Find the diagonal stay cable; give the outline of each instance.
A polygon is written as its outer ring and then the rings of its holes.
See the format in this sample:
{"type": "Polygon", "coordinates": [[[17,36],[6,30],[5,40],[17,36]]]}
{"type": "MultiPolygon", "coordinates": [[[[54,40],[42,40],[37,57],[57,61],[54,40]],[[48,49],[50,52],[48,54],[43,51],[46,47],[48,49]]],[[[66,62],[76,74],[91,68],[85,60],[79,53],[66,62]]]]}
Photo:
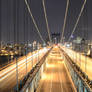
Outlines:
{"type": "Polygon", "coordinates": [[[80,12],[76,22],[72,32],[68,40],[69,42],[71,39],[72,34],[73,35],[78,24],[83,11],[85,7],[85,5],[87,1],[88,0],[85,0],[83,4],[80,12]]]}
{"type": "Polygon", "coordinates": [[[32,19],[33,23],[34,24],[39,36],[40,36],[41,39],[44,44],[45,42],[41,34],[39,29],[33,16],[31,10],[27,1],[28,0],[25,0],[25,5],[26,3],[27,8],[32,19]]]}
{"type": "Polygon", "coordinates": [[[50,42],[52,42],[50,34],[50,29],[49,28],[47,16],[45,4],[44,0],[42,0],[42,1],[44,12],[46,22],[47,30],[50,42]]]}
{"type": "Polygon", "coordinates": [[[63,39],[63,37],[65,29],[67,16],[69,5],[69,0],[67,0],[67,2],[65,14],[63,27],[61,38],[60,43],[63,39]]]}

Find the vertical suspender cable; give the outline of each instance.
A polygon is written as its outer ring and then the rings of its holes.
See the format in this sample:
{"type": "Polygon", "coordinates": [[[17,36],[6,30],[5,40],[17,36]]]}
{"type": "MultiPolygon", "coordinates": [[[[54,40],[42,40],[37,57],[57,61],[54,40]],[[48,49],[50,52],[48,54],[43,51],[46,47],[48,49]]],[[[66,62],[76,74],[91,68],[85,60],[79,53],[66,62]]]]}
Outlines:
{"type": "MultiPolygon", "coordinates": [[[[87,3],[84,10],[84,28],[85,36],[84,34],[85,38],[85,44],[87,47],[84,49],[88,51],[88,21],[87,10],[87,3]]],[[[87,72],[87,57],[85,55],[85,72],[87,72]]],[[[87,56],[87,52],[85,52],[86,54],[87,56]]]]}
{"type": "Polygon", "coordinates": [[[25,23],[26,25],[25,20],[25,1],[24,3],[24,34],[23,32],[24,36],[24,46],[25,44],[25,23]]]}
{"type": "Polygon", "coordinates": [[[17,25],[16,23],[17,28],[15,29],[17,29],[16,32],[16,40],[18,45],[19,43],[19,1],[17,1],[16,14],[17,17],[16,20],[17,25]]]}
{"type": "Polygon", "coordinates": [[[8,23],[10,21],[9,18],[10,20],[9,16],[10,18],[9,6],[9,1],[7,0],[7,32],[8,31],[7,35],[7,39],[6,39],[9,44],[10,40],[10,23],[8,23]]]}
{"type": "Polygon", "coordinates": [[[26,18],[25,22],[26,22],[25,26],[26,32],[25,33],[26,45],[25,51],[26,61],[26,75],[27,73],[27,48],[28,38],[27,40],[28,36],[28,22],[27,17],[28,19],[26,7],[25,8],[25,20],[26,18]]]}
{"type": "Polygon", "coordinates": [[[13,6],[14,10],[13,11],[14,21],[14,46],[16,43],[16,0],[14,0],[13,4],[14,8],[13,6]]]}
{"type": "MultiPolygon", "coordinates": [[[[16,38],[17,34],[16,36],[17,26],[17,0],[14,0],[13,3],[14,8],[13,6],[14,10],[13,13],[14,15],[14,46],[17,42],[16,38]]],[[[18,80],[18,66],[17,57],[15,58],[16,60],[16,80],[17,88],[17,92],[19,91],[18,80]]]]}
{"type": "MultiPolygon", "coordinates": [[[[7,46],[10,42],[10,23],[8,23],[9,21],[10,12],[9,11],[9,1],[7,0],[7,32],[8,30],[6,42],[8,43],[7,46]]],[[[9,53],[9,49],[7,50],[8,52],[8,64],[9,62],[9,56],[10,58],[9,53]]]]}

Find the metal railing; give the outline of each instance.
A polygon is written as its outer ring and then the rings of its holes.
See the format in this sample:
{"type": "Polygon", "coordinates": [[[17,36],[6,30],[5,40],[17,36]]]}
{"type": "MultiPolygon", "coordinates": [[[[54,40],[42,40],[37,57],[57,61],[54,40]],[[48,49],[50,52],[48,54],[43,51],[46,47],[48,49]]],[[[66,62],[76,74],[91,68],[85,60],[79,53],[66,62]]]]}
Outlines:
{"type": "Polygon", "coordinates": [[[45,61],[44,63],[45,60],[52,48],[44,55],[44,57],[39,61],[38,62],[32,69],[24,78],[21,82],[20,81],[18,88],[19,86],[19,90],[17,91],[16,87],[17,88],[16,86],[18,85],[16,85],[13,91],[12,92],[30,92],[28,91],[33,92],[35,92],[36,88],[37,89],[39,82],[41,78],[41,71],[45,69],[43,69],[44,67],[45,61]]]}
{"type": "Polygon", "coordinates": [[[65,63],[70,74],[74,84],[77,90],[77,92],[92,92],[92,82],[85,73],[86,72],[83,72],[77,64],[73,62],[71,58],[61,49],[62,52],[65,58],[65,63]]]}

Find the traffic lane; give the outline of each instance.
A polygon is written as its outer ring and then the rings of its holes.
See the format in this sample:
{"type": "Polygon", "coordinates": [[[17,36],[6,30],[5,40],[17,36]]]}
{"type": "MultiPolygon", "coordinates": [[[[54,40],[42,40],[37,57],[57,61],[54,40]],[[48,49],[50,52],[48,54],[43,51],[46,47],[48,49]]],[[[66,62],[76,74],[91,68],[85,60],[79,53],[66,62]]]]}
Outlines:
{"type": "MultiPolygon", "coordinates": [[[[10,66],[15,64],[16,62],[16,60],[14,59],[10,61],[10,63],[5,66],[1,67],[3,68],[0,67],[0,71],[1,71],[8,68],[10,66]]],[[[20,61],[24,59],[25,57],[26,56],[22,56],[18,58],[18,61],[20,61]]],[[[31,57],[32,53],[31,52],[26,55],[29,56],[30,55],[31,57]]]]}
{"type": "MultiPolygon", "coordinates": [[[[75,92],[72,84],[68,75],[63,61],[56,61],[58,62],[53,64],[54,67],[52,67],[52,73],[53,75],[52,80],[53,78],[52,83],[52,87],[51,92],[75,92]]],[[[50,72],[49,71],[49,73],[50,73],[50,72]]]]}
{"type": "MultiPolygon", "coordinates": [[[[16,67],[16,63],[14,63],[14,64],[0,71],[0,78],[11,71],[13,71],[16,67]]],[[[20,59],[21,58],[17,59],[18,63],[18,65],[21,64],[23,64],[26,60],[26,56],[24,56],[20,59]]],[[[30,58],[31,59],[33,54],[34,57],[36,55],[38,51],[36,51],[32,53],[32,55],[29,53],[27,56],[27,58],[30,58]]],[[[42,52],[44,54],[46,52],[47,48],[40,50],[39,51],[40,55],[42,52]]],[[[16,61],[16,60],[15,59],[15,61],[16,61]]],[[[1,80],[0,79],[0,81],[1,81],[1,80]]]]}
{"type": "Polygon", "coordinates": [[[58,64],[59,68],[58,66],[59,70],[60,83],[61,81],[60,85],[61,83],[61,88],[62,88],[61,92],[75,92],[74,89],[75,91],[74,86],[72,83],[72,81],[71,81],[69,76],[71,75],[68,75],[67,71],[67,67],[66,69],[65,65],[63,61],[62,64],[58,64]]]}
{"type": "MultiPolygon", "coordinates": [[[[15,58],[14,60],[11,60],[11,62],[5,66],[1,68],[0,66],[0,71],[1,71],[8,68],[10,66],[15,64],[16,62],[15,58]]],[[[31,56],[33,53],[37,53],[38,51],[38,50],[37,50],[33,52],[29,52],[27,55],[27,56],[31,56]]],[[[26,56],[25,55],[20,57],[19,56],[18,61],[19,61],[23,60],[26,56]]],[[[43,49],[39,49],[39,51],[42,50],[43,49]]],[[[48,47],[47,46],[47,48],[48,48],[48,47]]]]}
{"type": "Polygon", "coordinates": [[[47,65],[46,70],[42,76],[44,77],[42,78],[38,88],[37,91],[38,92],[75,92],[72,84],[66,71],[66,69],[63,62],[58,60],[58,57],[57,56],[60,56],[58,55],[57,54],[56,57],[53,55],[54,57],[52,58],[48,58],[49,63],[47,65]],[[56,58],[55,61],[54,58],[56,58]]]}
{"type": "MultiPolygon", "coordinates": [[[[58,61],[57,61],[56,60],[52,63],[54,63],[52,69],[52,75],[53,73],[52,81],[52,85],[51,92],[62,92],[61,89],[62,91],[60,78],[59,72],[58,61]],[[54,62],[56,61],[57,62],[57,63],[54,62]]],[[[62,66],[61,65],[61,67],[62,67],[62,66]]]]}
{"type": "MultiPolygon", "coordinates": [[[[13,87],[16,83],[16,69],[14,73],[10,75],[6,78],[5,79],[4,81],[0,82],[0,84],[2,84],[0,87],[2,89],[4,89],[4,92],[5,92],[5,90],[7,91],[7,89],[11,89],[11,87],[13,87]],[[12,80],[12,81],[11,82],[11,80],[12,80]],[[14,83],[14,81],[15,81],[15,82],[14,83]],[[6,88],[6,87],[7,87],[8,88],[6,88]]],[[[19,80],[23,78],[26,74],[26,62],[23,67],[22,65],[21,69],[20,67],[19,70],[19,80]]],[[[30,70],[31,67],[32,69],[32,65],[30,65],[31,63],[29,61],[27,68],[28,73],[30,70]]],[[[35,57],[34,60],[34,64],[35,64],[37,59],[35,57]]],[[[39,60],[41,58],[40,56],[39,60]]]]}
{"type": "Polygon", "coordinates": [[[40,84],[38,85],[40,85],[37,90],[37,92],[50,92],[51,87],[52,75],[53,74],[48,75],[48,77],[45,76],[47,76],[47,72],[49,72],[49,68],[48,70],[47,68],[43,75],[41,81],[40,79],[40,84]]]}
{"type": "Polygon", "coordinates": [[[42,79],[39,85],[40,85],[38,88],[37,92],[75,92],[71,82],[67,74],[65,67],[63,63],[62,64],[58,63],[60,64],[50,65],[53,66],[54,66],[54,67],[53,67],[49,69],[49,67],[45,73],[46,73],[46,74],[42,76],[46,76],[44,78],[46,79],[42,79]],[[56,66],[58,66],[56,69],[55,67],[56,66]]]}
{"type": "MultiPolygon", "coordinates": [[[[0,72],[0,82],[7,77],[8,73],[13,73],[13,72],[16,68],[16,64],[13,65],[1,71],[0,72]]],[[[25,59],[21,61],[18,61],[18,66],[19,66],[22,65],[20,66],[24,65],[25,61],[26,63],[26,56],[25,59]]],[[[34,56],[28,57],[27,55],[27,62],[28,60],[27,64],[29,61],[28,62],[29,58],[31,61],[32,57],[33,57],[33,58],[37,56],[37,54],[32,55],[34,56]]],[[[47,52],[42,52],[38,51],[40,52],[39,56],[42,55],[43,55],[47,52]]]]}
{"type": "MultiPolygon", "coordinates": [[[[15,71],[4,79],[4,80],[0,82],[0,92],[9,92],[9,90],[11,90],[14,86],[15,84],[16,86],[16,68],[15,71]]],[[[26,64],[25,62],[22,66],[20,65],[18,69],[19,71],[19,77],[18,75],[20,81],[26,74],[26,64]]],[[[27,68],[28,73],[30,70],[31,68],[32,70],[32,65],[31,61],[32,63],[32,59],[29,63],[28,61],[27,68]]],[[[34,66],[37,62],[37,58],[38,58],[36,55],[33,59],[33,64],[34,66]]],[[[39,54],[39,61],[43,56],[45,53],[41,54],[43,53],[39,54]]],[[[29,60],[30,60],[30,59],[29,58],[29,60]]]]}

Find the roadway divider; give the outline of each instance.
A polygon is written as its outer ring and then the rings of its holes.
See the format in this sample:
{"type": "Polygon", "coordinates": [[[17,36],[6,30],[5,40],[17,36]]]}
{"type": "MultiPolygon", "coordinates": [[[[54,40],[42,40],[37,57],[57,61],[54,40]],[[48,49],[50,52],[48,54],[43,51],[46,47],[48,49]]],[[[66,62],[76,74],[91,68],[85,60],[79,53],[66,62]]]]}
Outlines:
{"type": "Polygon", "coordinates": [[[33,68],[27,75],[28,76],[25,76],[23,80],[20,82],[18,88],[19,86],[18,91],[16,87],[17,87],[16,85],[13,91],[16,92],[36,92],[36,90],[38,86],[40,80],[44,71],[46,64],[45,60],[49,53],[52,49],[53,48],[52,46],[49,50],[44,56],[33,68]]]}
{"type": "Polygon", "coordinates": [[[64,52],[65,51],[60,48],[64,56],[66,66],[69,72],[73,82],[77,90],[77,92],[92,92],[92,81],[90,80],[89,79],[87,75],[86,76],[85,72],[83,72],[77,64],[73,62],[71,58],[64,52]]]}

